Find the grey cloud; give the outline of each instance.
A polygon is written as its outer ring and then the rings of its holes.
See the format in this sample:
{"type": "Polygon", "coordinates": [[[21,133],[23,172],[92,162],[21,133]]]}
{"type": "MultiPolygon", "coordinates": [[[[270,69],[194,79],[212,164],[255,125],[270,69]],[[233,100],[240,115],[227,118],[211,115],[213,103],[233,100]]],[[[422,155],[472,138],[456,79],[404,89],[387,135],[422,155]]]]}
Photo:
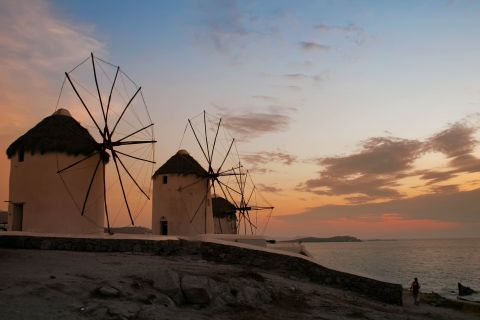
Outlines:
{"type": "Polygon", "coordinates": [[[455,192],[451,186],[449,191],[447,188],[447,192],[428,194],[410,198],[398,199],[380,203],[355,204],[343,205],[329,205],[311,208],[300,214],[283,216],[277,218],[287,221],[294,221],[306,223],[310,221],[347,218],[354,218],[365,217],[374,219],[378,218],[387,213],[392,214],[396,214],[405,219],[430,219],[444,221],[471,223],[480,223],[480,212],[478,208],[478,200],[480,196],[480,189],[476,189],[471,191],[455,192]]]}
{"type": "Polygon", "coordinates": [[[427,180],[426,185],[431,185],[443,182],[448,180],[462,173],[474,173],[480,171],[480,160],[474,156],[469,154],[468,154],[453,158],[449,163],[450,169],[446,171],[426,170],[416,171],[410,175],[413,176],[418,175],[423,180],[427,180]]]}
{"type": "Polygon", "coordinates": [[[454,172],[476,172],[480,171],[480,159],[470,154],[465,154],[456,157],[450,160],[450,166],[455,167],[454,172]]]}
{"type": "Polygon", "coordinates": [[[319,24],[314,26],[314,29],[323,32],[344,32],[348,33],[355,32],[361,32],[364,30],[354,24],[349,24],[342,26],[335,26],[323,24],[319,24]]]}
{"type": "Polygon", "coordinates": [[[433,193],[438,194],[449,194],[456,193],[460,191],[458,185],[442,185],[440,186],[434,186],[432,189],[433,193]]]}
{"type": "Polygon", "coordinates": [[[249,47],[256,43],[275,40],[280,32],[278,26],[285,22],[285,14],[282,12],[264,12],[261,17],[257,15],[254,3],[250,1],[228,0],[206,0],[202,1],[198,1],[198,7],[201,14],[201,19],[195,26],[193,33],[197,44],[204,46],[212,47],[216,52],[221,54],[230,59],[232,63],[241,63],[246,60],[246,57],[249,53],[249,47]]]}
{"type": "Polygon", "coordinates": [[[301,87],[292,85],[288,85],[290,86],[287,86],[287,88],[293,91],[301,91],[301,87]]]}
{"type": "Polygon", "coordinates": [[[442,153],[449,157],[455,157],[467,154],[472,152],[477,142],[473,136],[477,128],[470,127],[461,123],[455,123],[447,129],[433,136],[427,143],[428,147],[435,151],[441,152],[442,153]]]}
{"type": "Polygon", "coordinates": [[[299,47],[300,45],[301,49],[308,52],[317,51],[323,52],[328,51],[331,49],[330,46],[325,45],[315,42],[305,41],[301,41],[303,42],[299,42],[299,47]]]}
{"type": "Polygon", "coordinates": [[[371,196],[367,196],[361,195],[363,196],[356,196],[346,197],[345,200],[352,204],[360,204],[369,202],[376,199],[376,197],[371,196]]]}
{"type": "Polygon", "coordinates": [[[394,188],[398,186],[396,181],[404,177],[407,170],[411,168],[413,163],[423,152],[423,143],[417,140],[411,140],[387,137],[369,139],[364,142],[360,151],[354,154],[344,156],[330,157],[317,159],[317,163],[323,167],[318,178],[308,180],[298,186],[296,190],[309,192],[319,195],[352,195],[345,200],[357,203],[380,198],[397,199],[403,195],[394,188]]]}
{"type": "Polygon", "coordinates": [[[267,101],[271,102],[277,100],[273,97],[264,95],[253,95],[252,98],[259,100],[267,101]]]}
{"type": "Polygon", "coordinates": [[[427,180],[426,185],[431,185],[442,182],[446,181],[462,173],[468,172],[472,173],[480,171],[480,159],[477,158],[471,155],[467,154],[459,157],[457,157],[450,161],[449,165],[454,168],[446,171],[426,170],[416,171],[410,175],[412,176],[419,175],[420,179],[427,180]]]}
{"type": "Polygon", "coordinates": [[[314,26],[313,28],[318,31],[324,33],[335,33],[342,34],[349,40],[353,42],[358,45],[363,45],[367,39],[364,29],[352,23],[345,25],[339,25],[335,26],[333,25],[319,24],[314,26]]]}
{"type": "Polygon", "coordinates": [[[230,131],[235,134],[235,136],[242,140],[255,138],[268,133],[280,132],[286,130],[291,122],[291,118],[290,114],[293,109],[281,108],[271,108],[268,110],[263,112],[253,111],[246,111],[239,113],[226,113],[221,116],[225,119],[223,125],[230,131]]]}
{"type": "Polygon", "coordinates": [[[472,154],[478,142],[474,137],[477,128],[469,126],[464,123],[459,122],[453,124],[448,128],[434,135],[426,141],[424,147],[426,151],[433,151],[442,153],[450,159],[448,164],[450,169],[446,171],[425,170],[414,172],[424,180],[428,180],[427,185],[443,182],[448,180],[463,172],[476,172],[480,171],[480,160],[472,154]]]}
{"type": "Polygon", "coordinates": [[[297,157],[293,155],[287,153],[281,152],[260,152],[262,153],[248,154],[242,157],[246,162],[254,165],[265,164],[273,162],[277,162],[281,163],[285,165],[290,165],[297,161],[297,157]]]}
{"type": "Polygon", "coordinates": [[[434,151],[442,153],[450,159],[448,164],[451,169],[447,171],[440,172],[432,171],[427,171],[422,174],[421,179],[430,180],[429,184],[448,180],[458,174],[465,172],[476,172],[480,171],[480,159],[472,154],[478,142],[473,135],[477,132],[477,128],[459,122],[453,124],[448,128],[436,134],[426,141],[425,148],[430,151],[434,151]]]}
{"type": "Polygon", "coordinates": [[[443,173],[445,176],[444,180],[439,178],[437,182],[448,180],[448,174],[452,177],[462,173],[474,173],[480,171],[480,159],[470,154],[463,154],[465,155],[457,156],[450,160],[449,165],[452,169],[443,173]]]}
{"type": "Polygon", "coordinates": [[[276,186],[269,186],[262,184],[257,184],[257,188],[258,186],[260,189],[260,191],[264,192],[275,193],[279,193],[283,191],[283,189],[275,187],[276,186]]]}
{"type": "Polygon", "coordinates": [[[276,171],[263,167],[258,167],[254,166],[254,167],[249,168],[249,171],[259,174],[263,174],[275,172],[276,171]]]}
{"type": "Polygon", "coordinates": [[[246,37],[253,32],[247,27],[251,19],[240,7],[238,1],[209,0],[211,1],[204,1],[199,3],[201,12],[203,15],[202,27],[196,29],[195,32],[201,43],[211,45],[218,52],[226,55],[234,59],[238,59],[239,53],[239,48],[243,47],[246,37]]]}
{"type": "Polygon", "coordinates": [[[322,158],[318,160],[319,164],[325,167],[329,175],[342,176],[356,174],[388,174],[397,173],[410,168],[414,160],[420,156],[422,151],[422,144],[420,141],[386,137],[380,137],[378,138],[369,138],[362,146],[362,150],[355,154],[342,157],[334,157],[322,158]]]}
{"type": "MultiPolygon", "coordinates": [[[[454,214],[464,215],[464,205],[460,203],[457,208],[452,203],[458,204],[462,198],[468,201],[480,192],[459,192],[459,185],[438,185],[446,182],[462,173],[469,172],[480,172],[480,159],[472,154],[477,143],[473,136],[477,129],[457,123],[423,141],[386,137],[371,138],[362,143],[360,150],[355,153],[343,156],[318,158],[314,161],[321,167],[319,175],[298,185],[296,190],[314,194],[331,196],[338,195],[343,196],[350,205],[321,207],[310,210],[306,213],[330,217],[352,217],[349,212],[361,215],[378,215],[386,213],[398,213],[405,217],[434,218],[429,212],[435,213],[442,219],[453,219],[454,214]],[[413,165],[416,159],[428,152],[441,152],[449,158],[448,167],[442,170],[414,170],[413,165]],[[398,189],[398,180],[409,177],[417,177],[424,181],[423,187],[428,187],[433,194],[410,198],[406,198],[398,189]],[[389,201],[380,204],[370,202],[384,198],[389,201]],[[431,204],[431,212],[428,201],[438,201],[444,205],[431,204]]],[[[467,213],[473,214],[473,209],[468,208],[467,213]]],[[[466,219],[472,219],[467,215],[466,219]]]]}
{"type": "Polygon", "coordinates": [[[350,155],[320,158],[315,161],[322,167],[318,177],[308,180],[297,186],[297,190],[304,191],[320,195],[344,195],[346,200],[352,203],[362,203],[378,198],[397,199],[403,197],[397,190],[397,180],[408,177],[417,177],[425,181],[425,186],[431,186],[431,190],[441,191],[441,188],[436,189],[436,184],[447,181],[462,173],[480,171],[480,159],[471,154],[478,143],[474,136],[477,129],[462,123],[455,123],[448,128],[434,135],[425,141],[404,139],[389,137],[381,137],[371,138],[363,142],[359,151],[350,155]],[[420,170],[414,171],[412,167],[415,160],[427,152],[440,152],[449,157],[449,167],[445,170],[420,170]]]}
{"type": "Polygon", "coordinates": [[[361,194],[363,198],[355,197],[349,197],[345,199],[349,200],[358,201],[358,199],[367,200],[366,196],[371,199],[376,198],[398,198],[402,196],[398,191],[393,188],[397,186],[393,178],[380,178],[373,175],[364,175],[357,178],[350,179],[343,177],[334,177],[322,172],[321,176],[316,179],[310,179],[298,186],[297,190],[302,191],[307,191],[319,195],[338,195],[361,194]]]}
{"type": "Polygon", "coordinates": [[[286,89],[292,92],[298,92],[302,91],[302,87],[301,87],[297,85],[271,85],[272,87],[277,88],[284,90],[286,89]]]}
{"type": "Polygon", "coordinates": [[[411,175],[420,175],[421,180],[427,180],[427,185],[429,185],[445,181],[450,179],[454,177],[456,173],[451,170],[447,171],[423,170],[422,171],[418,171],[411,175]]]}
{"type": "Polygon", "coordinates": [[[309,75],[301,73],[293,73],[289,74],[284,74],[283,76],[288,79],[293,80],[308,80],[319,81],[324,80],[324,77],[320,75],[309,75]]]}

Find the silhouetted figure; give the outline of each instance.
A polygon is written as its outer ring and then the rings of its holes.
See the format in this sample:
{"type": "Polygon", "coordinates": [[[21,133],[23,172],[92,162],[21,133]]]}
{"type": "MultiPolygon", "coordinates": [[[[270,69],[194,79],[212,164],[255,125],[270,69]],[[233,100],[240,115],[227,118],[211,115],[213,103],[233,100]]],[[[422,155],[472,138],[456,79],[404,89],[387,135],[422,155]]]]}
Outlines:
{"type": "Polygon", "coordinates": [[[419,305],[418,296],[420,288],[420,285],[417,278],[415,276],[414,280],[411,285],[410,289],[412,292],[413,297],[415,306],[416,305],[419,305]]]}

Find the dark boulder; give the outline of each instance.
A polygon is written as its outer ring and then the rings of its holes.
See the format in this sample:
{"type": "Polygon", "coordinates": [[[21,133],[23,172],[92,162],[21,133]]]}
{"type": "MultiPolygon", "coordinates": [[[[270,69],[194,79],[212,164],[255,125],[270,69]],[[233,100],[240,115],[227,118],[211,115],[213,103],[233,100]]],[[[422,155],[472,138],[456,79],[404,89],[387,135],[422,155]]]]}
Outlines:
{"type": "Polygon", "coordinates": [[[209,280],[207,277],[201,276],[185,275],[181,280],[181,287],[187,303],[192,304],[204,306],[209,304],[211,299],[209,280]]]}
{"type": "Polygon", "coordinates": [[[461,296],[465,296],[473,294],[477,292],[469,287],[465,286],[464,286],[460,283],[458,283],[458,295],[461,296]]]}
{"type": "Polygon", "coordinates": [[[120,291],[117,289],[111,286],[107,285],[97,288],[94,292],[94,295],[105,298],[117,297],[121,295],[120,291]]]}

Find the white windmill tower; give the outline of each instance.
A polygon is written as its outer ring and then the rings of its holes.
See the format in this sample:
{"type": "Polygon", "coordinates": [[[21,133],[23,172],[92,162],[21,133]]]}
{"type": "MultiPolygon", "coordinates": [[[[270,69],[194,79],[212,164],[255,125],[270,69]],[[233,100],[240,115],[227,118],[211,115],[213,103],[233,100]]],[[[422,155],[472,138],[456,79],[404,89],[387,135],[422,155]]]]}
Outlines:
{"type": "Polygon", "coordinates": [[[236,212],[237,214],[237,209],[234,204],[233,204],[226,199],[222,197],[217,196],[217,197],[212,198],[212,204],[213,212],[215,227],[215,234],[237,234],[237,219],[236,212]]]}
{"type": "Polygon", "coordinates": [[[207,171],[185,150],[179,150],[176,154],[169,159],[157,170],[153,176],[153,197],[152,220],[152,233],[166,235],[192,235],[210,233],[214,232],[209,180],[207,177],[207,171]]]}
{"type": "Polygon", "coordinates": [[[248,172],[240,162],[234,138],[221,126],[222,119],[209,115],[204,111],[199,115],[188,120],[185,134],[188,128],[189,135],[184,134],[181,144],[185,148],[172,157],[158,169],[153,177],[154,184],[152,216],[152,230],[153,234],[191,235],[211,233],[230,234],[256,234],[263,233],[273,208],[261,198],[248,172]],[[266,211],[265,215],[258,215],[259,211],[266,211]],[[188,154],[187,148],[196,154],[188,154]]]}
{"type": "Polygon", "coordinates": [[[84,173],[93,171],[101,156],[99,153],[84,161],[81,169],[64,178],[73,186],[70,190],[65,189],[64,181],[58,174],[57,161],[73,163],[97,151],[97,144],[89,132],[74,119],[66,109],[58,109],[54,114],[44,119],[31,129],[12,143],[6,151],[11,163],[9,189],[9,206],[8,227],[10,231],[24,231],[54,233],[86,233],[103,232],[104,217],[103,200],[90,206],[83,216],[77,214],[78,210],[72,198],[81,197],[90,183],[93,197],[103,199],[103,173],[97,174],[91,184],[90,177],[84,173]]]}
{"type": "Polygon", "coordinates": [[[154,163],[154,144],[153,125],[140,87],[119,67],[97,57],[92,54],[66,74],[57,102],[57,111],[51,116],[46,118],[11,145],[6,152],[11,161],[9,224],[11,230],[65,233],[88,233],[104,231],[104,216],[108,231],[122,213],[128,214],[129,222],[132,226],[141,213],[149,196],[154,163]],[[58,105],[66,105],[70,110],[58,109],[58,105]],[[82,123],[77,122],[72,115],[82,123]]]}

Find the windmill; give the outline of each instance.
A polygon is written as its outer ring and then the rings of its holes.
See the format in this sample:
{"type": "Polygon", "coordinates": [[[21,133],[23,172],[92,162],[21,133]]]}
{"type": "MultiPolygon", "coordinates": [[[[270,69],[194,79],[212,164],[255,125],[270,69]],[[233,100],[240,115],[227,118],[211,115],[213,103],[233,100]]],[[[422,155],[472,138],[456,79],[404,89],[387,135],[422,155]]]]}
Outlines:
{"type": "Polygon", "coordinates": [[[81,170],[85,162],[94,157],[99,157],[95,168],[88,173],[91,181],[81,197],[72,198],[82,216],[86,215],[90,207],[99,201],[103,201],[108,231],[121,214],[128,214],[129,221],[132,226],[150,198],[151,184],[150,180],[154,164],[154,145],[155,141],[152,122],[141,89],[121,68],[95,56],[92,54],[65,75],[55,109],[67,107],[70,113],[87,128],[97,143],[96,150],[80,159],[73,162],[57,160],[58,173],[69,191],[79,187],[68,179],[69,174],[81,170]],[[103,181],[103,194],[94,194],[91,187],[100,174],[103,181]],[[107,170],[107,166],[112,166],[114,170],[107,170]]]}
{"type": "MultiPolygon", "coordinates": [[[[235,208],[236,216],[235,233],[256,234],[264,231],[272,212],[273,208],[260,194],[250,174],[241,163],[235,140],[222,125],[222,119],[204,112],[188,120],[181,143],[181,147],[192,151],[194,156],[205,169],[204,175],[199,177],[198,180],[188,185],[179,187],[184,190],[201,181],[207,185],[206,191],[198,205],[190,214],[190,224],[194,221],[198,215],[208,215],[208,208],[203,204],[211,198],[213,203],[220,203],[217,199],[223,198],[235,208]],[[266,211],[265,216],[259,216],[259,211],[266,211]],[[191,135],[186,135],[187,131],[191,135]]],[[[221,227],[222,223],[218,221],[217,225],[221,227]]],[[[214,219],[220,219],[219,215],[214,219]]]]}
{"type": "Polygon", "coordinates": [[[250,234],[264,234],[274,208],[263,196],[254,182],[251,174],[248,169],[242,167],[238,169],[237,182],[239,193],[237,199],[233,199],[237,213],[237,233],[250,234]]]}

